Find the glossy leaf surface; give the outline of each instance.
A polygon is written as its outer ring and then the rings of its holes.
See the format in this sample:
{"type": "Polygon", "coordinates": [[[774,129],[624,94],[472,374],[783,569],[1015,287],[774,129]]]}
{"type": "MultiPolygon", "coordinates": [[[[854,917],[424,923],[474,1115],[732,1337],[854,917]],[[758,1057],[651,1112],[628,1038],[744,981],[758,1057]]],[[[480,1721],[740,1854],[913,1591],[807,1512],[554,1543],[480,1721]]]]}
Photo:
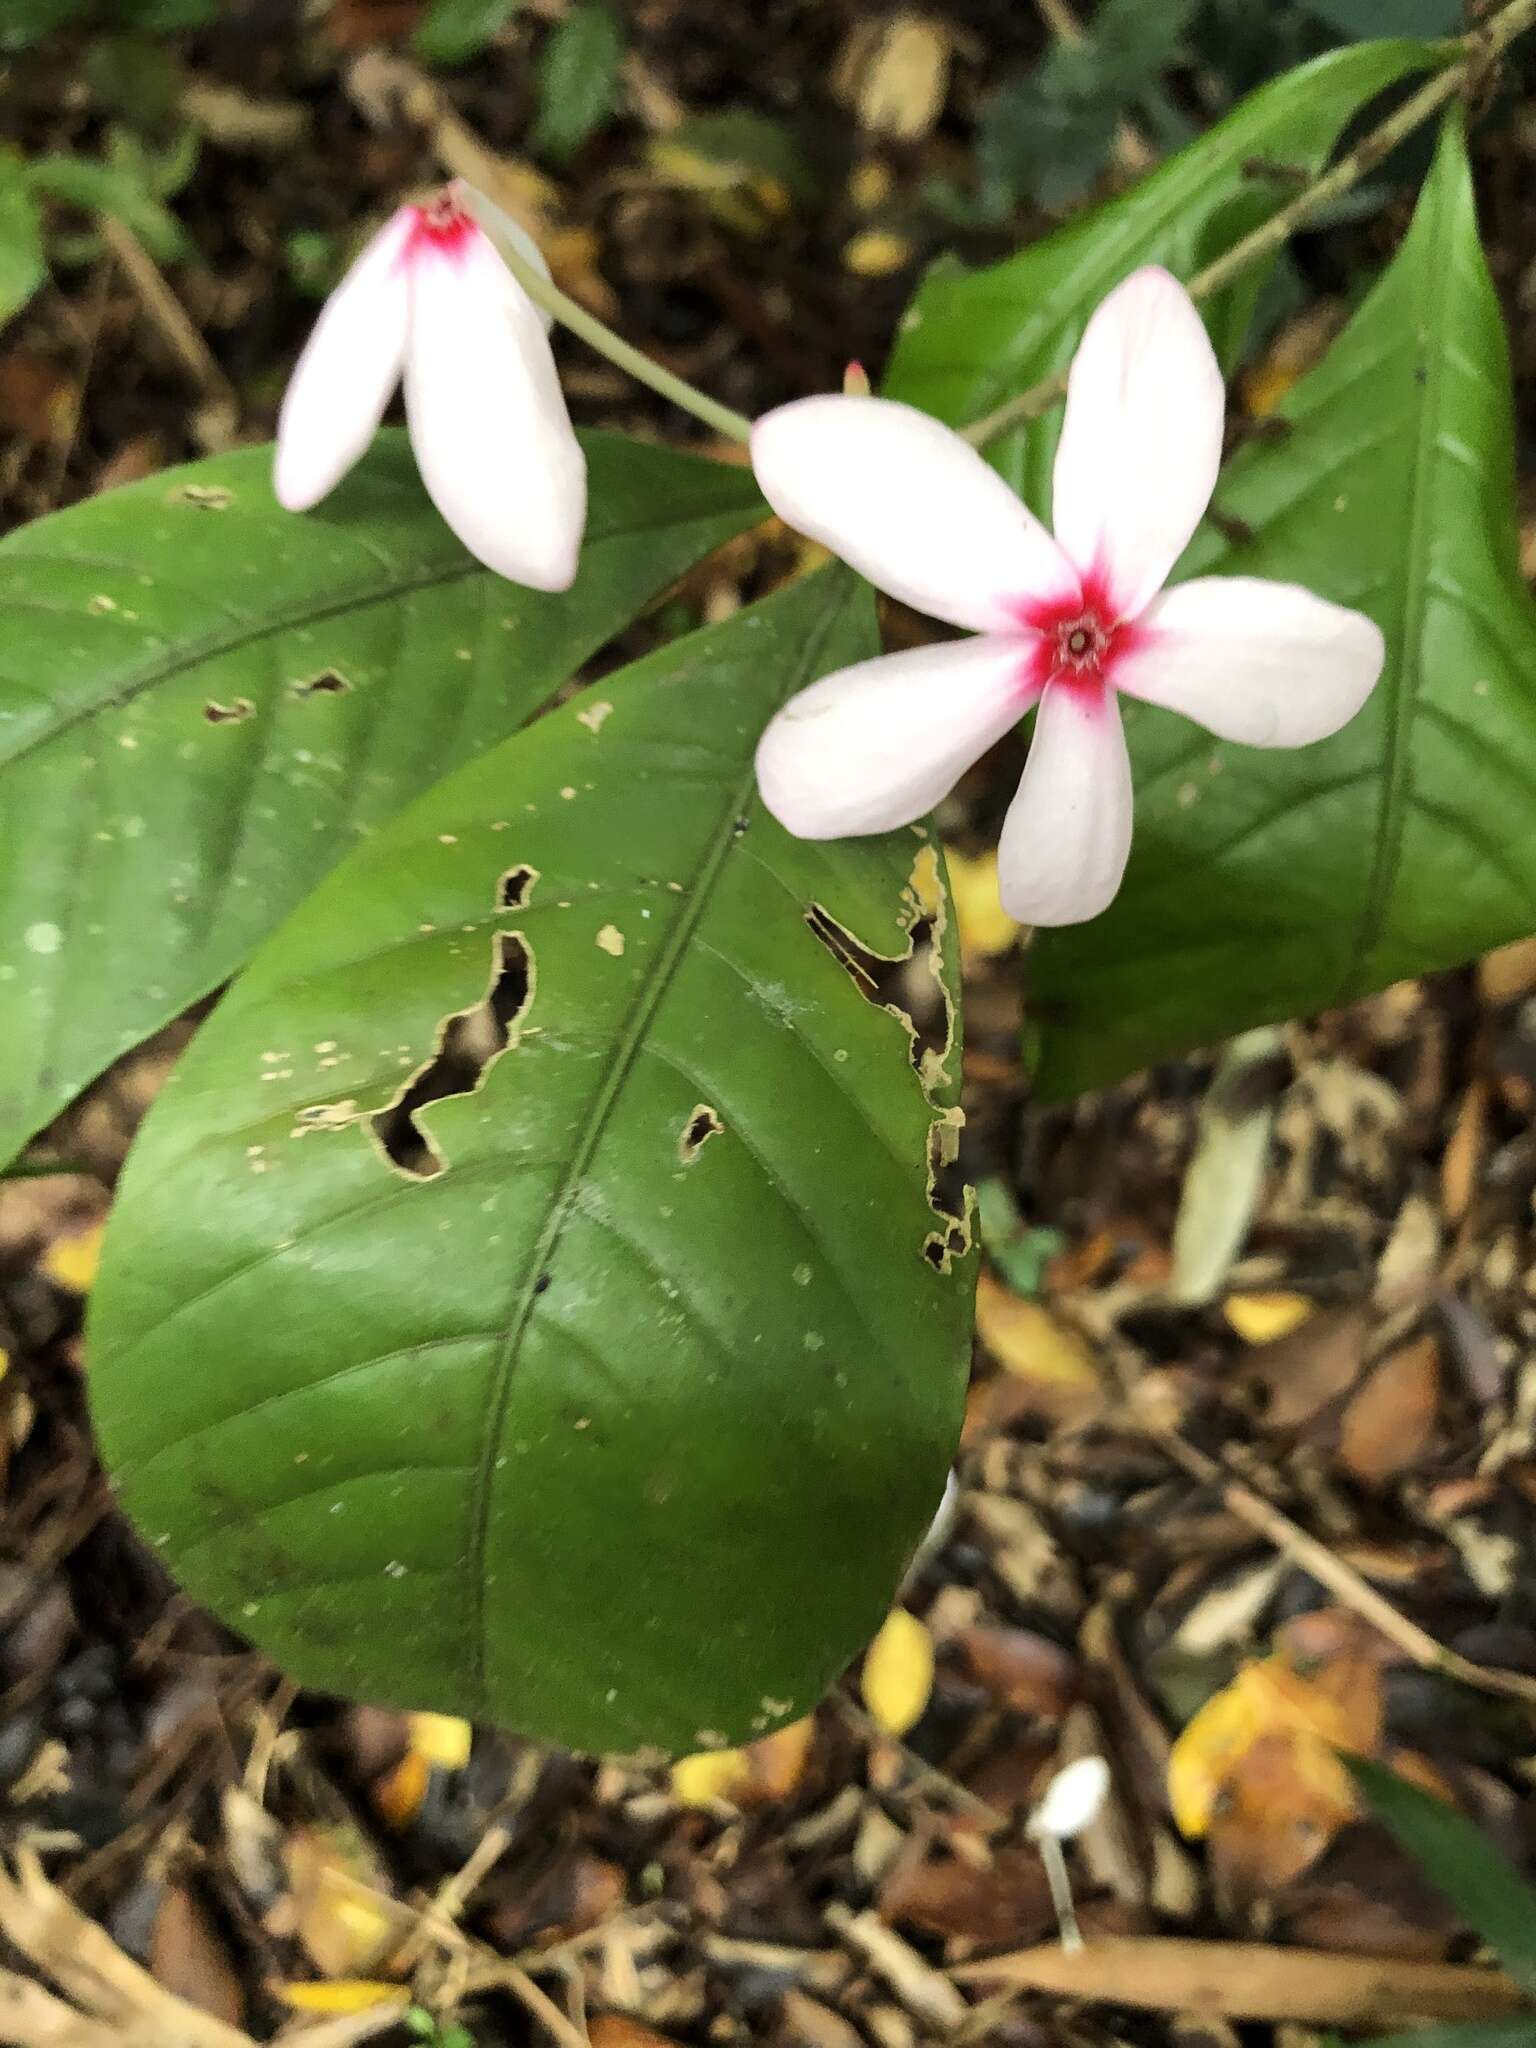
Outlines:
{"type": "Polygon", "coordinates": [[[571,594],[555,599],[506,584],[463,553],[421,491],[403,436],[389,433],[322,509],[301,520],[278,510],[269,488],[270,451],[247,449],[102,495],[0,542],[0,805],[0,1159],[8,1158],[109,1063],[227,978],[324,873],[431,781],[532,718],[586,659],[697,558],[759,517],[760,500],[745,473],[602,434],[589,437],[592,514],[581,574],[571,594]]]}
{"type": "Polygon", "coordinates": [[[93,1305],[91,1386],[100,1437],[130,1512],[185,1585],[309,1684],[499,1721],[582,1748],[687,1748],[749,1736],[804,1712],[875,1628],[941,1494],[967,1376],[970,1261],[949,1254],[952,1220],[932,1206],[930,1171],[953,1150],[958,1046],[929,1044],[919,1070],[907,1024],[872,995],[879,957],[902,958],[920,919],[943,903],[938,855],[920,832],[818,846],[788,838],[757,802],[751,759],[760,729],[784,696],[876,646],[870,594],[831,570],[612,676],[437,787],[347,862],[267,945],[200,1035],[143,1131],[121,1192],[93,1305]]]}

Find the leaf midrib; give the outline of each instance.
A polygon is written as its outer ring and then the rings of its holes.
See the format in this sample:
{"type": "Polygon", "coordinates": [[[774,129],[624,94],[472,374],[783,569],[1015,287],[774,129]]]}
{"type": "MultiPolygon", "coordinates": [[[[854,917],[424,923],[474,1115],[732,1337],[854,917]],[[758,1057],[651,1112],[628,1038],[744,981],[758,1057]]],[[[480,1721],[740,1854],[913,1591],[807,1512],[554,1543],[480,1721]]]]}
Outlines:
{"type": "MultiPolygon", "coordinates": [[[[575,1195],[607,1130],[649,1028],[669,988],[737,836],[734,825],[755,799],[755,759],[733,786],[708,841],[695,880],[682,901],[676,921],[637,993],[630,1017],[552,1200],[546,1221],[532,1249],[493,1370],[484,1431],[473,1489],[473,1519],[467,1564],[474,1614],[469,1646],[473,1684],[483,1698],[487,1679],[486,1551],[496,1465],[510,1401],[515,1366],[538,1294],[538,1278],[551,1264],[575,1203],[575,1195]]],[[[835,620],[844,594],[846,573],[835,569],[828,573],[828,603],[819,627],[807,635],[798,672],[786,681],[779,702],[803,685],[835,620]]]]}

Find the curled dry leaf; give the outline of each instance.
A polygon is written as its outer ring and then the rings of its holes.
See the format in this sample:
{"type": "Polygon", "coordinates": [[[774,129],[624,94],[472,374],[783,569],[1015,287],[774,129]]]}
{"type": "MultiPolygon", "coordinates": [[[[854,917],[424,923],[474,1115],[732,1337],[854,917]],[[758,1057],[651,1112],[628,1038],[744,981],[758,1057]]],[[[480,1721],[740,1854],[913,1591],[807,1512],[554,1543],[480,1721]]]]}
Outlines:
{"type": "Polygon", "coordinates": [[[964,1628],[956,1638],[970,1675],[998,1705],[1050,1721],[1059,1720],[1077,1695],[1077,1665],[1072,1654],[1044,1635],[1027,1629],[976,1625],[964,1628]]]}
{"type": "Polygon", "coordinates": [[[1426,1334],[1382,1359],[1349,1403],[1341,1420],[1339,1459],[1356,1478],[1369,1485],[1380,1485],[1413,1467],[1432,1442],[1437,1422],[1440,1386],[1440,1355],[1437,1340],[1426,1334]]]}
{"type": "Polygon", "coordinates": [[[888,1922],[980,1946],[1033,1942],[1045,1934],[1055,1923],[1049,1883],[1038,1852],[1020,1847],[999,1850],[984,1869],[957,1857],[937,1856],[915,1865],[898,1863],[877,1898],[879,1915],[888,1922]]]}

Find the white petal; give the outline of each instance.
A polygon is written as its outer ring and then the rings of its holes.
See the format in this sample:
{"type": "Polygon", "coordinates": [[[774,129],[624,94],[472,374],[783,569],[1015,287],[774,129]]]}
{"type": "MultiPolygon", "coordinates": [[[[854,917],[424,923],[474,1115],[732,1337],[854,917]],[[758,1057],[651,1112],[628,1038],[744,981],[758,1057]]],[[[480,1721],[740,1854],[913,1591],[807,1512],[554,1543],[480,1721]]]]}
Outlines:
{"type": "Polygon", "coordinates": [[[1046,531],[978,452],[942,423],[913,408],[884,399],[826,394],[789,403],[757,419],[750,446],[757,481],[775,512],[795,529],[823,543],[883,591],[937,618],[980,632],[1005,632],[1017,624],[1019,603],[1072,598],[1079,587],[1069,564],[1046,531]]]}
{"type": "Polygon", "coordinates": [[[414,225],[414,208],[399,209],[367,245],[326,302],[290,379],[279,414],[274,471],[274,492],[280,504],[292,511],[306,510],[324,497],[358,460],[375,434],[402,371],[410,298],[402,256],[414,225]]]}
{"type": "MultiPolygon", "coordinates": [[[[547,281],[551,280],[550,266],[543,252],[531,234],[483,191],[463,180],[454,180],[449,190],[459,204],[476,219],[494,243],[503,242],[526,264],[547,281]]],[[[553,328],[553,315],[536,305],[535,311],[546,332],[553,328]]]]}
{"type": "Polygon", "coordinates": [[[759,745],[755,767],[767,808],[796,836],[815,840],[876,833],[916,821],[934,807],[967,768],[1021,717],[1034,699],[1026,642],[986,636],[874,658],[828,676],[797,695],[773,718],[759,745]]]}
{"type": "Polygon", "coordinates": [[[1107,907],[1119,888],[1129,854],[1133,804],[1131,771],[1118,708],[1112,690],[1096,696],[1056,684],[1045,689],[1020,787],[1006,817],[999,848],[999,883],[1003,907],[1020,922],[1057,927],[1090,919],[1107,907]]]}
{"type": "Polygon", "coordinates": [[[1214,489],[1220,463],[1224,412],[1223,380],[1210,340],[1186,290],[1164,270],[1150,266],[1134,273],[1102,302],[1089,322],[1070,370],[1066,415],[1054,470],[1053,519],[1057,539],[1085,577],[1098,572],[1120,617],[1135,617],[1161,587],[1195,531],[1214,489]]]}
{"type": "Polygon", "coordinates": [[[1368,617],[1324,600],[1299,587],[1248,577],[1196,579],[1160,596],[1144,614],[1128,652],[1115,660],[1111,676],[1116,688],[1183,713],[1222,738],[1260,747],[1297,747],[1333,734],[1358,712],[1381,674],[1385,652],[1383,635],[1368,617]]]}
{"type": "Polygon", "coordinates": [[[407,414],[419,469],[438,510],[468,550],[491,569],[519,584],[547,591],[564,591],[574,579],[585,520],[587,470],[561,392],[549,341],[533,304],[507,271],[482,231],[442,244],[424,242],[412,253],[410,329],[405,370],[407,414]]]}
{"type": "Polygon", "coordinates": [[[1102,1756],[1090,1755],[1069,1764],[1050,1781],[1043,1797],[1029,1819],[1027,1831],[1031,1836],[1049,1835],[1061,1839],[1075,1836],[1092,1823],[1102,1808],[1110,1790],[1111,1778],[1108,1764],[1102,1756]]]}

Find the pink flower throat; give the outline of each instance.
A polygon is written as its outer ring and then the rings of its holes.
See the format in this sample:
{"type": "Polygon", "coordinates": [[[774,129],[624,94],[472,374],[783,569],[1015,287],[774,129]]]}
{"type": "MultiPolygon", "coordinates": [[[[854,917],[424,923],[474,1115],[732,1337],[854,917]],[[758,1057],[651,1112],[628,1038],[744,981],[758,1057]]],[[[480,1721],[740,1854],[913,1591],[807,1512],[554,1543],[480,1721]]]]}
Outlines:
{"type": "Polygon", "coordinates": [[[410,232],[404,253],[408,257],[426,247],[444,253],[459,253],[481,230],[450,188],[446,189],[426,204],[413,206],[410,232]]]}
{"type": "Polygon", "coordinates": [[[1099,699],[1108,686],[1114,664],[1128,651],[1139,630],[1134,621],[1123,621],[1102,576],[1094,572],[1082,578],[1080,592],[1060,598],[1020,600],[1014,607],[1016,619],[1030,639],[1027,678],[1031,690],[1057,685],[1099,699]]]}

